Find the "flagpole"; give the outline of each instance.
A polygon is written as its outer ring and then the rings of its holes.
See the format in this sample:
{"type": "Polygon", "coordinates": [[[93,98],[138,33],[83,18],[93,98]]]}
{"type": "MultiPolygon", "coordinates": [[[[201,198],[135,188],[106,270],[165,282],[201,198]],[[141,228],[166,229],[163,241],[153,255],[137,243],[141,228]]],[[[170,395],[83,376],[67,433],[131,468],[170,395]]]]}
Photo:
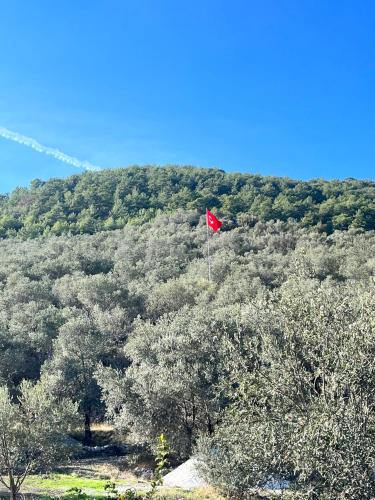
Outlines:
{"type": "Polygon", "coordinates": [[[210,257],[210,253],[209,234],[208,220],[207,213],[207,208],[206,211],[206,220],[207,238],[207,250],[208,268],[208,272],[209,282],[211,282],[211,274],[210,257]]]}

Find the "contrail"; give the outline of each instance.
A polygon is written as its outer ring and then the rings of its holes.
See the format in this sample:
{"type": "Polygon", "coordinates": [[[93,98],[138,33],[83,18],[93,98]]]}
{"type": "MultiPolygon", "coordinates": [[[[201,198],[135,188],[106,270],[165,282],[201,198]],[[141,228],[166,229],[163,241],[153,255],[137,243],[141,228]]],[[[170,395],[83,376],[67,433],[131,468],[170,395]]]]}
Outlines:
{"type": "Polygon", "coordinates": [[[3,127],[0,127],[0,137],[22,144],[33,149],[38,152],[51,156],[61,161],[74,166],[85,170],[94,171],[100,170],[100,168],[86,161],[81,161],[74,157],[68,155],[54,148],[47,147],[41,144],[34,139],[9,130],[3,127]]]}

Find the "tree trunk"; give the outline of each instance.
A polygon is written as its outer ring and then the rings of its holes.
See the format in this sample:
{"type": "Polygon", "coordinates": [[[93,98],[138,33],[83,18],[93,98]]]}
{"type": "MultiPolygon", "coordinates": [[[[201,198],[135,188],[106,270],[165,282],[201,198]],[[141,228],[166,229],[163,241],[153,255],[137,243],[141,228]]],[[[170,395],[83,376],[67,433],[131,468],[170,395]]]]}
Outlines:
{"type": "Polygon", "coordinates": [[[11,499],[13,500],[17,500],[17,492],[15,487],[13,487],[11,491],[11,499]]]}
{"type": "Polygon", "coordinates": [[[12,474],[9,474],[9,481],[10,495],[12,500],[16,500],[17,498],[17,489],[15,483],[14,478],[12,474]]]}
{"type": "Polygon", "coordinates": [[[84,438],[84,445],[89,446],[93,445],[92,444],[92,440],[91,421],[90,416],[87,412],[85,415],[85,419],[84,438]]]}
{"type": "Polygon", "coordinates": [[[214,427],[209,414],[207,412],[207,429],[209,436],[212,436],[214,431],[214,427]]]}
{"type": "Polygon", "coordinates": [[[193,428],[189,425],[187,425],[186,428],[187,437],[188,441],[188,450],[187,450],[189,457],[190,455],[192,450],[193,438],[193,428]]]}

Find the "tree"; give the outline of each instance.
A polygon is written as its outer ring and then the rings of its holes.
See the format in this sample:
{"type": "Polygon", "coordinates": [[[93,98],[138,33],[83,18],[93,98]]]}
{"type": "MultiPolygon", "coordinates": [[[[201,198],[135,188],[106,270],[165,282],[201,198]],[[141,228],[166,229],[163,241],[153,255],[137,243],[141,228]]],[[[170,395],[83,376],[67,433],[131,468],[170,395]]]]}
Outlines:
{"type": "Polygon", "coordinates": [[[47,361],[43,367],[43,374],[47,377],[51,377],[50,387],[55,397],[61,398],[68,397],[77,403],[84,420],[84,444],[92,445],[91,420],[100,407],[100,394],[98,386],[93,375],[100,360],[100,356],[104,351],[103,336],[95,327],[92,320],[84,313],[75,311],[72,315],[60,329],[59,335],[54,344],[53,357],[47,361]]]}
{"type": "Polygon", "coordinates": [[[138,439],[147,439],[152,443],[160,433],[167,432],[171,443],[178,454],[184,457],[188,456],[199,432],[212,433],[215,426],[221,402],[217,395],[215,388],[220,372],[220,357],[218,343],[220,329],[213,318],[208,317],[203,308],[183,307],[179,312],[165,315],[155,324],[139,321],[125,348],[125,352],[131,359],[132,365],[122,374],[112,369],[100,369],[97,375],[107,403],[110,416],[114,418],[116,425],[124,429],[131,429],[138,439]]]}
{"type": "Polygon", "coordinates": [[[8,196],[0,198],[0,238],[11,238],[16,235],[27,238],[45,234],[63,234],[92,233],[113,228],[122,228],[129,223],[138,226],[154,219],[160,213],[169,214],[179,209],[195,209],[204,214],[207,207],[218,207],[227,221],[240,219],[250,212],[258,220],[267,221],[275,219],[287,220],[291,217],[309,227],[318,225],[328,233],[337,228],[346,229],[351,226],[370,230],[375,228],[375,211],[373,201],[375,197],[375,186],[373,181],[362,181],[351,179],[343,181],[294,181],[286,178],[264,177],[258,175],[226,173],[220,170],[170,166],[164,167],[133,167],[95,172],[88,172],[65,179],[54,179],[44,182],[35,180],[28,189],[17,189],[8,196]]]}
{"type": "Polygon", "coordinates": [[[60,461],[66,457],[69,450],[67,443],[67,434],[75,422],[76,414],[76,406],[68,400],[58,400],[50,396],[48,388],[43,381],[35,385],[29,382],[25,381],[21,384],[19,397],[13,400],[5,386],[0,386],[0,483],[10,491],[11,498],[15,500],[28,474],[34,471],[48,470],[56,461],[60,461]]]}
{"type": "Polygon", "coordinates": [[[271,478],[288,479],[300,499],[372,498],[375,493],[374,469],[375,465],[375,370],[373,360],[373,348],[375,336],[375,290],[373,284],[338,284],[328,280],[323,283],[313,279],[297,278],[288,281],[266,301],[247,306],[245,310],[253,335],[230,341],[227,359],[232,367],[231,384],[227,388],[232,400],[221,425],[212,439],[202,441],[201,448],[206,464],[206,472],[212,481],[230,494],[232,498],[242,498],[250,488],[262,486],[271,478]]]}
{"type": "MultiPolygon", "coordinates": [[[[100,230],[104,215],[111,218],[111,191],[121,179],[123,190],[117,194],[120,203],[136,189],[150,197],[150,209],[135,209],[125,228],[93,234],[51,236],[21,241],[28,233],[18,230],[18,237],[0,240],[0,381],[15,395],[23,378],[38,380],[41,372],[52,379],[49,389],[56,398],[70,397],[78,403],[82,423],[86,421],[86,443],[90,442],[90,420],[104,418],[104,398],[108,414],[120,425],[150,443],[162,432],[166,432],[179,455],[187,455],[199,436],[214,434],[215,448],[232,489],[239,492],[265,475],[304,469],[303,455],[322,448],[309,444],[292,463],[282,445],[300,434],[287,424],[286,401],[300,404],[292,390],[294,378],[311,377],[309,357],[319,345],[315,363],[320,370],[328,352],[322,338],[335,353],[335,360],[343,360],[340,345],[350,353],[358,377],[364,378],[361,356],[369,363],[369,353],[363,342],[368,334],[349,318],[371,325],[371,315],[365,316],[364,292],[373,290],[375,232],[371,231],[372,210],[357,211],[370,202],[373,185],[361,182],[308,183],[191,169],[171,169],[127,169],[108,173],[111,181],[99,191],[101,177],[84,175],[18,192],[0,208],[24,224],[43,224],[43,215],[60,203],[71,229],[86,214],[94,230],[100,230]],[[182,188],[182,200],[186,205],[203,192],[215,196],[225,209],[226,227],[210,239],[212,280],[207,279],[205,216],[196,211],[176,210],[182,188]],[[294,221],[269,221],[263,209],[270,206],[275,217],[273,200],[278,197],[279,217],[302,206],[304,228],[294,221]],[[343,215],[357,218],[358,226],[328,234],[312,228],[320,220],[332,226],[343,215]],[[262,427],[254,416],[254,406],[260,413],[260,423],[269,423],[271,409],[275,427],[262,427]],[[254,201],[264,221],[258,222],[248,210],[254,201]],[[344,334],[345,329],[354,334],[359,356],[344,334]],[[144,215],[152,212],[156,220],[141,224],[144,215]],[[229,335],[231,350],[221,340],[229,335]],[[104,367],[98,375],[99,385],[95,375],[99,363],[104,367]],[[265,375],[276,392],[264,385],[265,375]],[[319,209],[329,197],[331,201],[320,213],[319,209]],[[268,442],[273,431],[274,449],[268,442]],[[314,342],[307,343],[309,331],[314,342]],[[340,196],[339,205],[331,199],[340,196]]],[[[324,402],[316,396],[316,415],[307,399],[303,400],[304,413],[323,426],[324,402]]],[[[358,448],[348,443],[348,455],[360,456],[369,438],[359,432],[358,448]]],[[[351,416],[325,422],[356,428],[356,407],[351,416]]],[[[341,461],[340,455],[325,459],[326,448],[317,459],[315,467],[341,461]]],[[[345,375],[337,365],[333,370],[338,381],[345,375]]],[[[299,486],[305,492],[308,482],[299,486]]],[[[344,436],[343,426],[337,435],[344,436]]]]}

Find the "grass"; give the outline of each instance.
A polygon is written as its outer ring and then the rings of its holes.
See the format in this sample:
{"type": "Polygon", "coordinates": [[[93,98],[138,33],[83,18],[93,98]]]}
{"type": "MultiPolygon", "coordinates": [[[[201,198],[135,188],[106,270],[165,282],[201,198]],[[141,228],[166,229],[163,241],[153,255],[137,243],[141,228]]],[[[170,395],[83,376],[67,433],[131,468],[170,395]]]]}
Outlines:
{"type": "MultiPolygon", "coordinates": [[[[107,480],[81,477],[75,475],[63,474],[54,474],[45,478],[40,476],[34,475],[28,477],[25,481],[24,486],[27,488],[34,488],[44,490],[67,490],[74,487],[84,489],[88,489],[96,491],[103,492],[107,480]]],[[[130,479],[128,480],[116,481],[116,485],[128,485],[130,487],[138,481],[130,479]]]]}
{"type": "MultiPolygon", "coordinates": [[[[45,496],[39,498],[39,500],[50,500],[58,498],[65,499],[72,498],[78,498],[65,492],[72,488],[79,488],[88,493],[88,498],[95,500],[104,500],[108,498],[104,491],[104,487],[107,480],[87,478],[74,475],[56,473],[48,477],[43,477],[34,475],[27,478],[24,484],[25,489],[38,489],[46,492],[45,496]],[[54,492],[56,496],[51,496],[54,492]]],[[[155,495],[155,499],[163,500],[222,500],[222,497],[217,494],[212,488],[201,488],[191,491],[183,490],[176,488],[171,488],[161,487],[155,495]]],[[[125,485],[130,489],[137,484],[136,479],[130,479],[128,480],[116,481],[116,486],[125,485]]]]}
{"type": "MultiPolygon", "coordinates": [[[[93,492],[87,493],[72,493],[67,491],[65,492],[53,492],[55,493],[50,492],[41,495],[40,492],[35,498],[35,500],[80,500],[84,499],[95,500],[108,500],[108,495],[102,492],[102,493],[93,492]]],[[[111,500],[116,500],[113,496],[111,500]]]]}
{"type": "MultiPolygon", "coordinates": [[[[116,438],[116,442],[121,442],[120,436],[116,433],[114,429],[112,424],[104,422],[95,422],[91,424],[92,440],[92,446],[102,446],[112,444],[114,444],[114,438],[116,438]]],[[[84,432],[82,428],[78,428],[72,433],[72,437],[73,437],[83,443],[84,436],[84,432]]]]}
{"type": "Polygon", "coordinates": [[[192,490],[183,490],[176,488],[162,488],[158,492],[155,498],[170,500],[219,500],[223,500],[223,497],[218,494],[213,488],[209,487],[199,488],[192,490]]]}
{"type": "Polygon", "coordinates": [[[93,432],[112,432],[114,431],[114,427],[112,424],[104,422],[94,422],[91,426],[92,433],[93,432]]]}
{"type": "MultiPolygon", "coordinates": [[[[36,496],[36,500],[77,500],[78,497],[73,495],[67,494],[65,494],[61,496],[49,496],[51,495],[41,496],[39,494],[37,498],[36,496]]],[[[88,495],[87,498],[91,500],[108,500],[108,496],[98,495],[88,495]]]]}
{"type": "MultiPolygon", "coordinates": [[[[155,500],[225,500],[209,488],[201,488],[193,492],[184,490],[173,489],[160,491],[154,496],[155,500]]],[[[58,497],[46,496],[38,497],[38,500],[65,500],[77,498],[68,494],[58,497]]],[[[88,495],[89,500],[108,500],[108,497],[105,495],[88,495]]]]}

